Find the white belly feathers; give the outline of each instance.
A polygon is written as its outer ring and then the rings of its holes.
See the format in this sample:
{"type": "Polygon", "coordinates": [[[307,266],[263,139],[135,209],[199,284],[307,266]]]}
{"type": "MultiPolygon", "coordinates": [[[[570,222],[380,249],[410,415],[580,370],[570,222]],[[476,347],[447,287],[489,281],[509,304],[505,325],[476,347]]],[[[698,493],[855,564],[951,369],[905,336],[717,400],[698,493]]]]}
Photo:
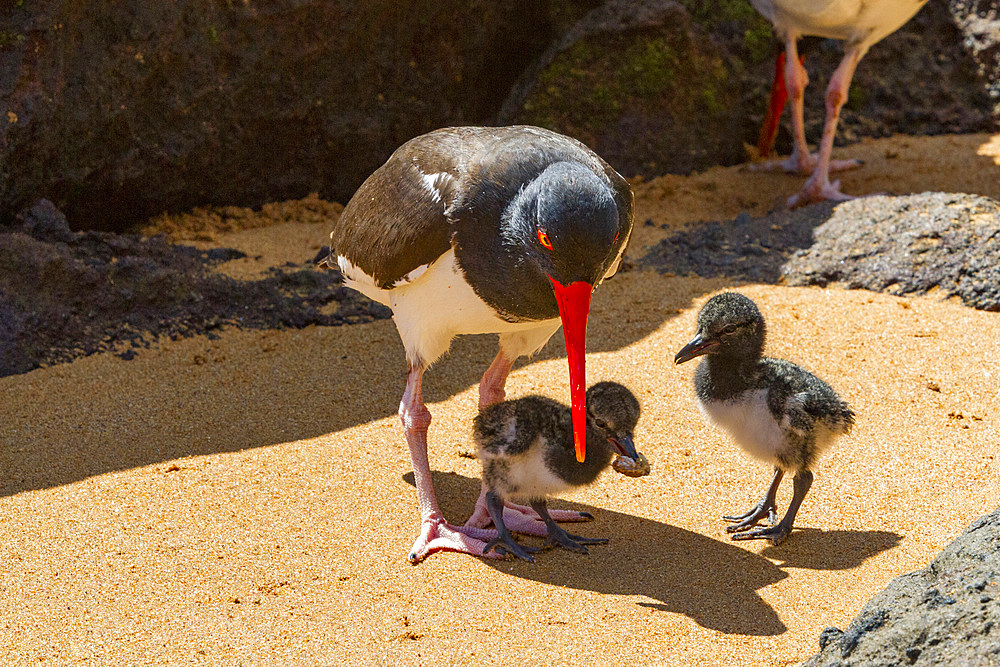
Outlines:
{"type": "Polygon", "coordinates": [[[559,327],[560,319],[512,323],[499,318],[494,310],[479,298],[465,279],[456,259],[453,248],[429,265],[416,269],[390,289],[380,289],[371,278],[343,256],[338,257],[338,264],[348,286],[391,308],[395,322],[406,349],[420,358],[408,360],[429,365],[446,352],[453,337],[463,334],[537,332],[528,343],[532,352],[546,342],[559,327]]]}
{"type": "Polygon", "coordinates": [[[777,465],[776,454],[783,448],[784,438],[780,424],[774,419],[767,405],[767,389],[760,389],[741,393],[735,400],[717,401],[698,401],[699,408],[709,421],[728,432],[739,445],[749,454],[764,461],[777,465]]]}

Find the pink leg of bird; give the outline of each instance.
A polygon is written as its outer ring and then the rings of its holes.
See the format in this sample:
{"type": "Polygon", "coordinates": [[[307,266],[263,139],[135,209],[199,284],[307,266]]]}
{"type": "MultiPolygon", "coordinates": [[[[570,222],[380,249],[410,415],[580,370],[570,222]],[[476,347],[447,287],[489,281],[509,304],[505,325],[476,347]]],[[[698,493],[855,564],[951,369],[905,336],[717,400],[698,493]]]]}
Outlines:
{"type": "Polygon", "coordinates": [[[410,551],[408,558],[411,563],[416,564],[435,551],[450,550],[482,556],[486,542],[482,538],[488,538],[496,532],[454,526],[446,521],[438,505],[432,483],[427,450],[427,431],[431,421],[431,414],[422,401],[422,383],[423,367],[411,367],[408,376],[406,390],[401,401],[399,412],[404,428],[414,470],[414,479],[421,516],[421,532],[410,551]]]}
{"type": "MultiPolygon", "coordinates": [[[[501,349],[481,379],[479,391],[480,395],[479,410],[505,399],[505,383],[515,359],[510,357],[501,349]]],[[[510,531],[541,536],[547,535],[547,528],[537,513],[531,507],[505,502],[504,513],[504,521],[510,531]]],[[[486,493],[488,489],[483,485],[473,513],[463,526],[471,528],[484,528],[492,523],[486,505],[486,493]]],[[[550,515],[557,521],[581,521],[593,519],[589,513],[566,510],[549,510],[550,515]]]]}
{"type": "Polygon", "coordinates": [[[488,406],[506,399],[505,383],[514,363],[514,359],[506,355],[502,348],[482,377],[479,388],[479,409],[481,410],[488,406]]]}
{"type": "MultiPolygon", "coordinates": [[[[803,59],[797,52],[797,36],[792,35],[786,40],[786,52],[787,56],[784,60],[784,77],[787,96],[791,101],[792,130],[793,138],[793,152],[787,159],[754,164],[750,168],[756,171],[782,171],[804,175],[813,173],[820,161],[818,156],[810,152],[805,136],[804,121],[804,92],[809,81],[808,74],[802,63],[803,59]]],[[[860,167],[862,163],[858,160],[828,161],[828,172],[860,167]]],[[[777,123],[780,110],[768,109],[769,122],[777,123]]],[[[772,96],[773,103],[776,96],[772,96]]]]}
{"type": "Polygon", "coordinates": [[[825,200],[843,201],[854,198],[841,192],[839,180],[833,183],[829,182],[829,173],[832,168],[831,158],[836,129],[841,109],[847,98],[849,88],[856,66],[865,52],[860,48],[856,47],[849,50],[831,78],[826,93],[826,116],[817,166],[799,193],[789,198],[787,205],[792,208],[814,202],[825,200]]]}

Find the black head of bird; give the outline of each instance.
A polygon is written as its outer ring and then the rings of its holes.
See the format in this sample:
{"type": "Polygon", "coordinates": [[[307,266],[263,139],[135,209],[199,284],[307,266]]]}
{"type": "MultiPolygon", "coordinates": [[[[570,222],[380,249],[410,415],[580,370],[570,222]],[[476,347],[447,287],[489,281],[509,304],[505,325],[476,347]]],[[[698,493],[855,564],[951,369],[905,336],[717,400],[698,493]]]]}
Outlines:
{"type": "Polygon", "coordinates": [[[621,454],[635,460],[638,456],[633,440],[635,428],[640,416],[640,406],[638,400],[629,389],[618,383],[605,381],[596,384],[589,388],[586,394],[588,410],[591,421],[604,435],[613,452],[621,454]]]}
{"type": "Polygon", "coordinates": [[[762,356],[766,332],[763,316],[753,301],[739,293],[727,292],[715,296],[704,305],[698,315],[698,327],[695,337],[675,355],[675,363],[680,364],[702,355],[709,355],[741,364],[755,361],[762,356]]]}
{"type": "Polygon", "coordinates": [[[505,243],[522,250],[526,261],[534,264],[540,275],[563,285],[570,285],[579,282],[595,285],[602,280],[621,246],[619,210],[606,183],[585,166],[572,162],[557,162],[544,170],[517,193],[505,213],[506,223],[501,231],[505,243]]]}
{"type": "Polygon", "coordinates": [[[530,265],[551,287],[562,323],[568,356],[576,454],[578,461],[584,461],[586,443],[585,362],[586,328],[593,288],[605,277],[620,253],[630,230],[623,229],[619,209],[606,183],[584,166],[571,162],[558,162],[551,165],[518,192],[505,212],[501,233],[505,244],[523,253],[522,261],[530,265]]]}

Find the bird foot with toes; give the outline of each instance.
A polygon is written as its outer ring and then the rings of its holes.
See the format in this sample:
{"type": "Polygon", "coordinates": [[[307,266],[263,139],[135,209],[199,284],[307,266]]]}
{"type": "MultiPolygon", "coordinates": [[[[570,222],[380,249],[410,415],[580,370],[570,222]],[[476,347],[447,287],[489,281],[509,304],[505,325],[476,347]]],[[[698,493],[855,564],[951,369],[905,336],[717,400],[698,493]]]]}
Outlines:
{"type": "Polygon", "coordinates": [[[432,518],[423,521],[420,534],[412,546],[408,555],[408,561],[412,564],[417,564],[434,552],[447,550],[475,555],[486,555],[484,551],[486,544],[481,537],[496,534],[492,530],[474,529],[452,525],[443,519],[432,518]]]}
{"type": "Polygon", "coordinates": [[[524,546],[517,543],[509,534],[506,538],[499,536],[486,544],[483,551],[483,556],[491,556],[496,554],[501,557],[514,556],[528,562],[534,563],[535,559],[529,554],[541,552],[539,548],[524,546]]]}
{"type": "Polygon", "coordinates": [[[732,533],[744,531],[757,525],[761,520],[766,518],[772,527],[777,521],[777,515],[776,506],[772,503],[762,500],[758,505],[742,515],[724,515],[723,519],[734,524],[726,527],[727,532],[732,533]]]}
{"type": "Polygon", "coordinates": [[[549,548],[562,547],[580,553],[589,554],[589,551],[585,545],[590,544],[606,544],[609,540],[606,538],[592,538],[576,535],[565,531],[553,532],[550,531],[546,544],[549,548]]]}
{"type": "Polygon", "coordinates": [[[777,546],[783,542],[791,532],[791,528],[783,524],[779,524],[775,526],[736,533],[731,536],[731,539],[736,540],[770,539],[773,546],[777,546]]]}

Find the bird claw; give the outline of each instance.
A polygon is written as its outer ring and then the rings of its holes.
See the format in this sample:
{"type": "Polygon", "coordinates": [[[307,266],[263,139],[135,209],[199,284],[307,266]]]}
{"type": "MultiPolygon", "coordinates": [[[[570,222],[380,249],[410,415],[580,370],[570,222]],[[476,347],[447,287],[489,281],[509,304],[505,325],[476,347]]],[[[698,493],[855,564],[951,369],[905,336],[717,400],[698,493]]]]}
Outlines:
{"type": "Polygon", "coordinates": [[[411,564],[416,565],[434,552],[445,550],[480,556],[484,555],[485,542],[477,537],[464,533],[462,527],[454,526],[441,519],[429,519],[422,523],[421,533],[413,544],[407,558],[411,564]]]}
{"type": "MultiPolygon", "coordinates": [[[[547,534],[546,528],[537,512],[528,506],[505,502],[503,512],[504,521],[510,531],[534,536],[543,537],[547,534]]],[[[493,522],[486,509],[484,496],[481,496],[473,514],[466,522],[464,528],[484,528],[493,522]]],[[[564,522],[581,522],[594,520],[594,516],[589,512],[570,510],[549,510],[550,515],[555,521],[564,522]]]]}
{"type": "Polygon", "coordinates": [[[845,194],[840,191],[840,179],[832,183],[816,184],[810,179],[803,187],[800,192],[790,197],[786,203],[788,208],[792,209],[814,203],[825,201],[847,201],[858,197],[845,194]]]}
{"type": "Polygon", "coordinates": [[[524,546],[518,544],[512,539],[505,539],[499,536],[486,544],[483,551],[484,556],[488,555],[494,552],[494,551],[504,557],[513,556],[534,564],[535,560],[529,553],[537,553],[542,550],[537,548],[524,546]]]}
{"type": "Polygon", "coordinates": [[[781,544],[787,537],[792,530],[788,527],[780,524],[776,526],[765,528],[760,528],[746,532],[742,532],[732,535],[731,539],[736,540],[770,539],[774,547],[781,544]]]}
{"type": "Polygon", "coordinates": [[[559,546],[578,553],[589,554],[586,544],[606,544],[609,540],[606,538],[593,538],[581,536],[569,533],[563,530],[555,531],[550,530],[546,543],[549,548],[559,547],[559,546]]]}
{"type": "Polygon", "coordinates": [[[753,527],[766,516],[770,525],[774,526],[777,520],[777,515],[776,508],[773,504],[767,503],[765,499],[750,510],[741,515],[724,515],[722,518],[727,521],[734,522],[734,525],[726,526],[726,531],[730,533],[740,532],[753,527]]]}

